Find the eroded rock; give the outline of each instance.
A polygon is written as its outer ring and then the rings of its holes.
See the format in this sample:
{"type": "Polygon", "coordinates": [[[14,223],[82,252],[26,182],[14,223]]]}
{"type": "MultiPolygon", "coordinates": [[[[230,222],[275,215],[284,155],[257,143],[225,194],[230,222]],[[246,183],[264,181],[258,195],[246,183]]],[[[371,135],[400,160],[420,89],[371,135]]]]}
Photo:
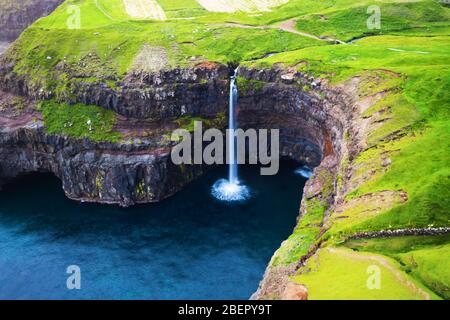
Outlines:
{"type": "Polygon", "coordinates": [[[281,297],[281,300],[308,300],[308,291],[306,287],[302,285],[293,282],[289,282],[284,291],[281,297]]]}
{"type": "MultiPolygon", "coordinates": [[[[23,173],[41,171],[52,172],[61,179],[67,196],[73,199],[106,203],[118,203],[125,206],[141,203],[159,201],[173,194],[201,173],[201,169],[188,166],[182,168],[173,166],[170,160],[170,146],[161,146],[161,132],[150,138],[143,136],[145,130],[132,129],[139,123],[149,120],[162,122],[185,115],[211,117],[227,112],[230,67],[221,64],[203,62],[192,67],[150,72],[143,70],[133,70],[114,89],[100,81],[75,82],[70,86],[71,94],[59,98],[65,98],[66,102],[98,105],[115,111],[123,118],[120,122],[120,132],[132,133],[133,141],[145,141],[136,145],[124,142],[114,143],[99,143],[46,134],[42,122],[37,122],[30,128],[31,116],[23,115],[14,121],[19,124],[12,128],[4,119],[0,147],[3,155],[0,160],[0,175],[12,177],[23,173]]],[[[267,129],[280,129],[281,154],[313,167],[320,165],[324,155],[339,154],[344,127],[347,120],[345,105],[339,93],[324,87],[319,89],[322,95],[315,91],[307,92],[299,89],[304,84],[322,82],[291,70],[293,84],[285,84],[283,69],[266,69],[262,70],[241,68],[240,75],[259,85],[250,92],[241,91],[238,114],[239,123],[242,128],[267,129]]],[[[4,90],[25,96],[31,101],[52,97],[48,93],[28,85],[26,79],[16,75],[13,71],[13,65],[3,64],[0,69],[0,85],[4,90]]],[[[76,77],[82,77],[84,72],[95,72],[94,68],[77,69],[76,77]]],[[[97,57],[87,55],[86,62],[97,57]]],[[[70,72],[70,66],[64,66],[63,70],[70,72]]]]}

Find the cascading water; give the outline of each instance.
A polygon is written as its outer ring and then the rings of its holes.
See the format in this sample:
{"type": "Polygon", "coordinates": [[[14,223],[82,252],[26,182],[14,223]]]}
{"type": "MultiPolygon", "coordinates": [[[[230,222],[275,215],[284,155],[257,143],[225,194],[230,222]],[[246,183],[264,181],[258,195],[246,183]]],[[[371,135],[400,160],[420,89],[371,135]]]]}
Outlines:
{"type": "Polygon", "coordinates": [[[299,175],[305,178],[305,179],[309,179],[311,178],[313,174],[313,170],[307,166],[304,166],[300,168],[299,167],[296,171],[295,169],[295,174],[299,175]]]}
{"type": "Polygon", "coordinates": [[[222,179],[215,183],[212,190],[212,194],[218,199],[224,201],[240,201],[248,199],[250,195],[249,189],[239,181],[238,174],[238,170],[237,151],[235,131],[236,131],[236,110],[238,99],[238,89],[236,81],[238,70],[240,68],[237,68],[230,80],[229,118],[229,130],[228,147],[229,175],[228,180],[222,179]]]}
{"type": "Polygon", "coordinates": [[[236,78],[238,69],[236,69],[234,74],[231,78],[230,83],[230,88],[229,111],[229,149],[229,182],[234,184],[238,183],[237,164],[237,160],[236,139],[235,135],[236,125],[236,109],[238,97],[238,90],[236,82],[236,78]]]}

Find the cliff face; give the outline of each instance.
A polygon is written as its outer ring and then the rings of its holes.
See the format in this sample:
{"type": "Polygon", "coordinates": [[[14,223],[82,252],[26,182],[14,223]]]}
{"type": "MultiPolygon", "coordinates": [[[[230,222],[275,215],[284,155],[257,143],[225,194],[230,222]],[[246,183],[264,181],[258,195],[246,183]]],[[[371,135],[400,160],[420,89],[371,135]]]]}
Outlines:
{"type": "Polygon", "coordinates": [[[158,138],[144,138],[136,143],[131,140],[116,143],[102,142],[96,142],[55,135],[50,135],[45,132],[41,114],[36,110],[33,102],[28,102],[18,115],[16,110],[9,108],[12,95],[1,92],[2,115],[0,117],[0,176],[4,181],[25,173],[38,172],[51,172],[61,179],[63,188],[67,196],[72,199],[83,201],[119,204],[123,206],[160,201],[172,195],[201,173],[201,168],[193,167],[174,166],[170,160],[170,144],[158,138]]]}
{"type": "Polygon", "coordinates": [[[49,14],[60,4],[65,0],[24,0],[20,1],[8,0],[0,0],[0,41],[13,41],[20,35],[22,31],[38,19],[49,14]]]}
{"type": "MultiPolygon", "coordinates": [[[[130,206],[134,204],[160,201],[179,191],[204,171],[205,167],[172,165],[170,154],[174,143],[166,138],[176,126],[173,121],[182,117],[216,117],[227,112],[230,67],[218,64],[203,64],[187,69],[180,69],[149,74],[130,74],[126,79],[111,86],[100,82],[78,81],[68,101],[99,105],[115,111],[120,115],[116,128],[129,135],[118,142],[96,142],[47,133],[40,111],[34,101],[46,98],[56,98],[52,94],[46,95],[41,90],[28,85],[27,79],[18,77],[7,63],[1,70],[1,86],[10,93],[2,93],[3,112],[0,118],[0,177],[6,179],[30,172],[51,172],[61,179],[67,197],[77,200],[130,206]],[[19,95],[27,97],[26,106],[18,110],[9,103],[19,95]],[[140,128],[160,128],[149,135],[140,128]]],[[[341,208],[351,172],[343,166],[344,160],[352,158],[364,148],[365,130],[369,130],[368,120],[363,120],[354,104],[358,97],[354,89],[358,85],[351,82],[343,87],[332,87],[325,81],[311,77],[289,68],[275,68],[267,69],[241,68],[238,81],[240,96],[238,111],[239,127],[280,129],[281,155],[289,157],[315,168],[315,174],[306,184],[299,217],[299,225],[305,216],[315,212],[317,203],[326,208],[321,218],[314,222],[318,229],[307,249],[294,263],[278,265],[274,263],[289,244],[284,243],[269,266],[255,299],[282,298],[285,288],[289,287],[289,277],[321,246],[313,241],[326,231],[329,214],[341,208]],[[343,175],[339,184],[337,175],[343,175]]]]}
{"type": "MultiPolygon", "coordinates": [[[[73,84],[71,96],[58,96],[30,85],[27,80],[16,75],[11,65],[7,63],[0,67],[0,85],[4,91],[0,95],[0,179],[7,180],[22,174],[33,172],[51,172],[61,179],[65,193],[71,199],[128,206],[136,204],[160,201],[176,193],[205,171],[205,167],[172,165],[170,154],[174,143],[167,138],[173,130],[181,126],[177,120],[183,117],[213,119],[227,112],[230,68],[220,64],[201,64],[191,68],[153,73],[130,74],[124,80],[109,84],[80,80],[73,84]],[[119,116],[115,128],[126,134],[117,142],[98,142],[49,133],[36,101],[47,98],[60,98],[72,103],[96,104],[115,111],[119,116]],[[20,97],[25,100],[20,108],[14,101],[20,97]]],[[[352,162],[359,154],[369,148],[367,140],[368,133],[379,124],[377,117],[364,114],[365,110],[375,104],[382,93],[360,93],[359,89],[364,80],[361,76],[355,77],[338,86],[329,85],[326,81],[309,76],[293,69],[274,66],[268,69],[241,68],[238,81],[240,96],[238,111],[239,127],[280,129],[281,154],[304,163],[314,168],[314,175],[306,184],[299,214],[299,221],[292,237],[283,243],[273,258],[253,299],[275,299],[294,296],[304,296],[293,290],[305,293],[306,289],[292,284],[291,277],[323,246],[323,236],[333,223],[333,213],[345,212],[347,206],[356,206],[361,203],[378,210],[407,201],[408,195],[402,191],[384,191],[367,195],[347,201],[344,197],[378,172],[352,162]]],[[[380,170],[387,170],[391,162],[387,153],[381,160],[380,170]]]]}
{"type": "MultiPolygon", "coordinates": [[[[325,153],[319,165],[315,167],[313,176],[305,185],[298,223],[292,236],[284,242],[274,255],[257,290],[251,299],[291,299],[292,296],[303,297],[307,289],[292,278],[304,271],[308,262],[312,260],[333,241],[326,233],[333,228],[337,220],[344,220],[349,217],[341,215],[350,208],[360,206],[366,210],[374,212],[385,210],[397,204],[406,203],[409,194],[402,191],[383,191],[356,198],[350,201],[345,198],[348,194],[381,172],[388,170],[392,162],[387,154],[385,158],[371,160],[383,162],[378,170],[359,164],[355,161],[361,153],[371,147],[367,138],[372,130],[379,125],[376,116],[367,116],[364,111],[376,104],[384,93],[377,92],[367,95],[361,88],[367,80],[360,75],[335,86],[317,84],[319,91],[326,96],[317,112],[327,120],[321,124],[323,128],[327,128],[332,147],[324,147],[325,153]]],[[[447,232],[440,228],[425,230],[402,230],[403,234],[435,234],[447,232]]],[[[387,232],[362,234],[358,237],[396,234],[388,230],[387,232]]],[[[346,235],[341,235],[338,241],[346,240],[346,235]]],[[[294,80],[300,75],[296,74],[294,80]]],[[[323,141],[327,141],[325,136],[323,141]]]]}
{"type": "Polygon", "coordinates": [[[94,82],[88,81],[93,75],[88,72],[80,73],[63,65],[58,67],[65,75],[72,79],[63,90],[44,89],[30,81],[30,75],[17,75],[13,70],[16,63],[12,55],[4,58],[0,65],[0,86],[5,90],[22,96],[26,96],[36,100],[54,98],[71,103],[83,103],[89,105],[97,105],[112,110],[122,116],[140,119],[153,119],[157,120],[189,114],[214,115],[221,111],[228,100],[228,90],[227,86],[229,69],[223,65],[211,63],[200,64],[192,68],[170,70],[151,73],[137,72],[128,74],[123,80],[119,80],[115,77],[94,82]],[[104,83],[108,81],[114,83],[113,87],[104,83]],[[60,91],[57,95],[54,91],[60,91]]]}
{"type": "MultiPolygon", "coordinates": [[[[34,100],[43,98],[40,91],[33,91],[24,80],[16,77],[11,72],[0,81],[5,90],[28,97],[29,104],[20,115],[7,105],[13,94],[3,93],[4,112],[0,118],[0,176],[13,177],[23,173],[41,171],[52,172],[61,179],[67,196],[73,199],[105,203],[116,203],[126,206],[138,203],[159,201],[175,193],[203,171],[195,166],[173,166],[170,157],[172,144],[165,139],[171,132],[158,132],[150,138],[145,137],[136,127],[136,121],[148,126],[159,126],[157,122],[168,122],[181,116],[215,117],[220,113],[226,112],[228,104],[228,84],[229,68],[219,64],[207,64],[188,69],[179,69],[152,74],[132,74],[113,89],[101,83],[78,82],[78,89],[74,90],[70,102],[81,102],[87,104],[96,104],[113,110],[122,116],[119,126],[121,131],[133,131],[133,138],[136,144],[127,140],[115,143],[103,143],[46,134],[40,111],[36,110],[34,100]]],[[[312,167],[318,166],[324,156],[335,155],[340,149],[345,117],[335,106],[341,106],[340,96],[315,83],[316,89],[310,92],[298,90],[299,86],[315,81],[298,74],[286,79],[286,71],[281,69],[256,70],[242,69],[240,81],[239,125],[244,128],[263,128],[280,129],[281,154],[302,162],[312,167]],[[259,84],[255,87],[243,86],[248,82],[259,84]]]]}
{"type": "MultiPolygon", "coordinates": [[[[441,74],[447,60],[447,38],[431,31],[449,19],[447,9],[438,4],[398,3],[410,15],[404,16],[406,32],[419,21],[422,26],[413,34],[400,32],[396,23],[397,13],[386,19],[383,35],[365,38],[354,45],[333,45],[316,36],[297,31],[291,12],[302,7],[300,0],[291,0],[285,9],[275,9],[258,17],[211,15],[205,20],[190,19],[183,0],[174,5],[171,16],[179,20],[160,23],[127,20],[127,28],[122,28],[122,21],[108,18],[93,1],[82,1],[91,6],[84,11],[92,24],[77,36],[66,30],[65,10],[58,10],[52,18],[41,20],[21,36],[0,59],[0,169],[0,179],[38,171],[52,172],[61,178],[66,194],[73,199],[127,205],[162,200],[181,189],[205,169],[191,166],[178,167],[172,166],[169,156],[173,144],[167,137],[174,130],[197,118],[223,119],[227,111],[230,72],[236,67],[205,61],[243,61],[238,81],[240,94],[239,121],[242,128],[277,128],[281,130],[281,154],[315,167],[314,175],[305,186],[298,225],[274,256],[255,298],[305,297],[305,290],[289,281],[301,281],[290,276],[310,272],[304,262],[324,248],[337,245],[354,235],[384,235],[386,230],[419,230],[428,226],[448,226],[448,204],[444,201],[448,183],[447,157],[448,115],[446,95],[448,82],[441,74]],[[71,125],[71,118],[81,118],[71,107],[76,103],[100,106],[97,111],[113,110],[116,121],[114,130],[123,134],[117,142],[97,142],[87,139],[77,139],[63,128],[52,131],[52,122],[44,118],[63,103],[70,103],[60,115],[65,119],[57,124],[71,125]],[[51,100],[55,108],[42,110],[37,102],[51,100]],[[315,74],[336,84],[313,78],[308,74],[315,74]],[[424,98],[424,92],[435,92],[430,99],[424,98]],[[281,32],[270,23],[280,21],[281,32]]],[[[62,1],[0,1],[0,31],[12,38],[34,19],[45,13],[44,6],[62,1]]],[[[334,34],[339,28],[349,40],[367,35],[366,22],[361,20],[361,29],[351,30],[340,22],[341,13],[355,11],[355,5],[338,6],[338,14],[328,14],[315,22],[310,17],[330,8],[318,6],[304,9],[302,31],[334,34]],[[336,27],[329,30],[324,19],[336,27]]]]}

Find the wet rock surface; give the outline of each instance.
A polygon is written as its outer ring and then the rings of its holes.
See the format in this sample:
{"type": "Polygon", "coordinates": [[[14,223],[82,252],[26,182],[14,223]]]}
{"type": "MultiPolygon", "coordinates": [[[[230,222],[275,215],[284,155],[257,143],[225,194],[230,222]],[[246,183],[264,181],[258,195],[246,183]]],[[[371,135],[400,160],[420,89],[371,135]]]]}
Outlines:
{"type": "Polygon", "coordinates": [[[23,174],[35,172],[51,172],[61,179],[63,188],[68,197],[75,200],[115,204],[119,204],[123,206],[160,201],[176,193],[186,184],[202,173],[202,169],[194,166],[185,167],[172,165],[170,154],[170,148],[163,148],[157,149],[150,147],[146,150],[136,149],[129,145],[102,143],[96,143],[86,140],[77,140],[65,137],[49,135],[45,133],[42,122],[36,121],[25,125],[17,129],[10,130],[2,128],[0,132],[0,176],[4,179],[13,178],[23,174]]]}
{"type": "Polygon", "coordinates": [[[119,204],[123,206],[160,201],[174,194],[202,172],[202,168],[194,166],[176,166],[172,164],[170,155],[171,147],[170,142],[162,141],[159,136],[140,138],[138,143],[133,143],[133,140],[124,140],[116,143],[108,142],[96,142],[85,139],[78,139],[57,135],[51,135],[46,133],[40,112],[36,110],[33,100],[24,100],[23,110],[18,110],[9,104],[17,98],[10,94],[0,92],[0,104],[2,111],[0,118],[0,177],[3,182],[23,174],[37,172],[51,172],[61,179],[63,188],[68,197],[75,200],[113,204],[119,204]]]}
{"type": "MultiPolygon", "coordinates": [[[[213,117],[227,112],[230,67],[213,63],[203,63],[191,68],[151,73],[130,73],[114,90],[100,82],[80,83],[80,88],[74,90],[73,97],[65,102],[99,105],[119,113],[120,132],[132,132],[133,138],[139,140],[138,145],[124,141],[117,143],[103,143],[46,134],[43,123],[38,116],[26,112],[12,120],[4,113],[0,122],[1,135],[0,140],[0,176],[13,177],[23,173],[41,171],[52,172],[63,181],[63,187],[68,197],[79,200],[106,203],[116,203],[127,206],[139,203],[159,201],[173,194],[201,173],[203,169],[187,165],[183,167],[174,166],[171,161],[171,145],[162,143],[161,134],[150,137],[141,137],[139,127],[150,120],[157,124],[187,115],[205,117],[213,117]]],[[[347,120],[342,108],[345,104],[339,94],[324,87],[310,92],[301,90],[300,84],[310,83],[315,81],[296,72],[287,84],[283,77],[283,72],[275,69],[261,70],[242,69],[241,77],[262,83],[256,90],[241,90],[238,114],[239,126],[245,129],[280,129],[281,154],[313,167],[318,166],[326,155],[339,153],[343,129],[347,120]]],[[[3,75],[0,79],[0,86],[11,95],[20,94],[32,102],[41,100],[40,92],[28,87],[27,82],[11,72],[11,66],[3,65],[3,75]]]]}

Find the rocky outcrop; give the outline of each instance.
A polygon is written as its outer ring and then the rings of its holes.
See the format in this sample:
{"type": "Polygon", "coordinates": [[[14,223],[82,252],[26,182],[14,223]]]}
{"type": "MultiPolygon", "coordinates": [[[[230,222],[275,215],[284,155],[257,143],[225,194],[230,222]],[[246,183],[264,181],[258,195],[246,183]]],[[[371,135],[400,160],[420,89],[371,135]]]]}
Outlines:
{"type": "Polygon", "coordinates": [[[441,235],[450,233],[450,228],[443,227],[437,228],[431,227],[427,228],[417,229],[419,228],[407,229],[385,230],[373,232],[369,232],[359,233],[348,238],[349,240],[362,239],[385,238],[389,237],[410,236],[430,236],[441,235]]]}
{"type": "Polygon", "coordinates": [[[295,301],[298,300],[308,300],[308,293],[307,288],[303,286],[292,282],[289,282],[284,291],[281,297],[281,300],[295,301]]]}
{"type": "MultiPolygon", "coordinates": [[[[324,117],[323,128],[329,128],[330,132],[328,139],[324,136],[329,146],[324,148],[325,152],[320,164],[315,168],[313,177],[306,183],[300,212],[298,229],[302,221],[311,209],[311,204],[317,203],[326,208],[322,220],[314,225],[319,228],[307,251],[292,263],[276,264],[275,259],[279,251],[292,244],[285,241],[272,259],[259,286],[252,299],[282,299],[289,288],[292,278],[321,247],[323,243],[322,237],[330,226],[330,220],[343,211],[349,204],[344,196],[366,180],[360,179],[355,182],[354,175],[358,168],[351,165],[352,161],[363,151],[368,148],[366,138],[372,119],[363,117],[364,110],[361,106],[361,100],[366,97],[360,97],[358,89],[361,78],[357,77],[331,89],[327,84],[311,78],[309,83],[325,97],[321,104],[322,108],[317,111],[324,117]]],[[[372,198],[361,197],[361,201],[375,206],[378,210],[381,202],[386,208],[391,203],[405,202],[407,198],[407,194],[403,192],[386,192],[379,194],[375,194],[380,203],[372,202],[372,198]]],[[[289,70],[285,70],[286,75],[283,80],[290,83],[298,78],[298,74],[289,70]]],[[[307,242],[307,237],[296,240],[300,242],[307,242]]],[[[378,100],[374,99],[369,104],[373,104],[378,100]]]]}
{"type": "Polygon", "coordinates": [[[189,68],[178,68],[150,73],[140,72],[132,72],[123,79],[119,80],[114,77],[101,79],[93,82],[88,79],[96,76],[86,71],[81,72],[68,65],[61,64],[57,68],[63,74],[69,77],[66,87],[57,96],[54,88],[48,88],[32,82],[29,75],[18,75],[13,70],[16,62],[13,56],[4,57],[0,65],[0,86],[3,90],[38,100],[53,98],[70,103],[83,103],[89,105],[97,105],[112,110],[122,116],[139,119],[152,119],[157,120],[183,116],[184,114],[211,116],[223,111],[228,102],[228,90],[229,68],[224,65],[212,63],[202,63],[189,68]],[[114,83],[113,87],[106,84],[107,80],[114,83]]]}
{"type": "Polygon", "coordinates": [[[239,113],[240,124],[244,127],[280,129],[281,139],[281,153],[298,161],[305,163],[314,168],[318,166],[325,157],[340,154],[344,130],[350,115],[344,95],[332,89],[320,81],[301,73],[279,68],[262,70],[242,68],[239,74],[244,78],[257,84],[251,90],[240,92],[239,113]],[[287,73],[291,76],[286,80],[287,73]]]}
{"type": "Polygon", "coordinates": [[[93,143],[87,140],[77,141],[73,139],[45,134],[42,123],[38,121],[33,123],[28,123],[22,128],[15,130],[0,130],[0,175],[4,179],[13,178],[21,174],[36,172],[51,172],[61,179],[63,188],[67,196],[72,199],[81,201],[96,202],[128,206],[139,203],[147,203],[160,201],[178,192],[184,186],[202,173],[202,169],[193,166],[187,167],[174,166],[170,159],[170,148],[138,150],[127,145],[93,143]]]}
{"type": "MultiPolygon", "coordinates": [[[[81,201],[96,202],[128,206],[140,203],[147,203],[160,201],[178,192],[188,183],[201,174],[203,169],[199,166],[175,166],[171,161],[170,153],[171,149],[171,142],[166,141],[159,136],[142,138],[137,141],[129,139],[115,143],[107,142],[96,142],[85,139],[76,139],[64,136],[47,134],[39,112],[33,108],[33,102],[28,101],[28,105],[19,111],[8,109],[7,103],[0,103],[3,107],[0,117],[0,176],[3,181],[28,173],[37,172],[51,172],[61,179],[63,188],[67,196],[72,199],[81,201]]],[[[1,92],[0,102],[4,102],[12,96],[1,92]]]]}
{"type": "Polygon", "coordinates": [[[8,0],[0,0],[0,41],[13,41],[20,35],[22,31],[38,19],[49,14],[60,4],[65,0],[24,0],[20,1],[8,0]]]}
{"type": "Polygon", "coordinates": [[[161,119],[177,117],[187,114],[207,116],[212,116],[224,110],[228,100],[228,67],[219,64],[209,65],[200,64],[191,68],[170,70],[153,73],[131,73],[122,81],[117,83],[117,87],[113,89],[106,86],[101,86],[97,83],[89,83],[81,81],[70,88],[72,98],[68,102],[79,102],[97,105],[110,109],[123,116],[142,119],[161,119]]]}
{"type": "MultiPolygon", "coordinates": [[[[324,158],[319,166],[315,168],[315,173],[311,179],[305,184],[298,221],[300,223],[308,212],[307,202],[314,201],[320,201],[327,204],[328,210],[324,213],[324,217],[320,224],[321,231],[317,236],[318,239],[326,230],[325,224],[328,218],[332,208],[336,205],[338,198],[335,187],[335,178],[339,169],[338,154],[330,154],[324,158]],[[332,190],[329,190],[328,182],[324,180],[320,172],[328,172],[327,180],[332,178],[332,190]]],[[[277,265],[274,262],[277,255],[277,251],[266,269],[264,276],[257,290],[251,297],[252,300],[285,300],[287,294],[293,290],[289,287],[293,286],[291,278],[295,275],[299,268],[303,266],[317,251],[320,247],[320,243],[313,242],[306,253],[293,263],[277,265]]],[[[308,289],[300,284],[302,294],[308,299],[308,289]]],[[[287,241],[282,243],[281,248],[285,245],[287,241]]],[[[339,157],[344,156],[340,153],[339,157]]],[[[292,298],[291,293],[288,297],[292,298]]]]}
{"type": "MultiPolygon", "coordinates": [[[[52,172],[63,181],[63,187],[68,197],[79,200],[106,203],[117,203],[125,206],[141,203],[159,201],[177,192],[193,179],[203,172],[204,168],[188,166],[174,166],[170,160],[171,145],[157,144],[161,139],[155,138],[141,142],[139,146],[123,142],[115,143],[101,143],[46,134],[43,123],[39,120],[14,126],[0,123],[1,132],[0,147],[0,176],[13,177],[23,173],[41,171],[52,172]]],[[[335,180],[342,158],[349,154],[350,147],[343,134],[351,129],[352,117],[351,100],[338,88],[332,88],[324,82],[295,71],[276,67],[263,70],[241,68],[239,81],[240,97],[238,109],[239,126],[243,128],[261,128],[280,129],[281,154],[328,173],[331,181],[335,180]]],[[[132,127],[135,121],[165,121],[185,115],[213,117],[226,112],[228,104],[228,80],[231,68],[223,65],[207,63],[184,69],[146,73],[132,73],[120,81],[116,81],[113,87],[102,82],[76,81],[70,85],[71,95],[56,97],[71,103],[95,104],[114,111],[125,118],[125,126],[132,127]]],[[[291,294],[287,288],[289,277],[295,270],[295,265],[287,268],[269,269],[255,298],[280,298],[285,291],[288,297],[305,297],[297,290],[291,294]]],[[[31,85],[26,78],[16,75],[12,70],[14,63],[6,63],[0,71],[0,88],[36,100],[54,97],[52,93],[43,91],[31,85]]],[[[305,198],[322,200],[333,204],[337,198],[333,187],[325,196],[323,192],[325,182],[320,175],[316,175],[305,186],[305,198]]],[[[300,217],[306,212],[303,204],[300,217]]]]}
{"type": "Polygon", "coordinates": [[[107,203],[128,206],[139,203],[147,203],[160,201],[174,194],[201,173],[201,168],[174,166],[170,160],[170,149],[149,149],[142,152],[128,146],[120,145],[95,144],[88,141],[76,141],[68,138],[45,135],[42,125],[39,121],[17,130],[0,132],[0,174],[4,179],[16,177],[21,174],[35,172],[51,172],[61,179],[64,191],[69,198],[82,201],[107,203]]]}
{"type": "MultiPolygon", "coordinates": [[[[42,122],[26,123],[12,130],[6,123],[2,128],[1,141],[0,176],[15,176],[22,173],[38,171],[49,171],[61,178],[65,192],[72,199],[129,205],[138,203],[159,201],[173,194],[202,171],[190,167],[178,168],[170,163],[170,146],[159,145],[153,141],[142,142],[136,147],[124,142],[115,144],[105,143],[96,143],[86,140],[80,141],[65,137],[46,135],[42,122]]],[[[261,128],[280,129],[281,155],[290,157],[313,167],[318,166],[324,157],[339,158],[343,135],[349,113],[345,109],[346,103],[339,92],[331,90],[323,83],[300,73],[292,73],[286,78],[286,70],[278,69],[260,70],[241,68],[240,75],[239,125],[244,128],[261,128]],[[249,81],[259,85],[248,88],[244,83],[249,81]]],[[[98,105],[114,111],[128,119],[131,127],[134,120],[149,121],[165,121],[185,115],[213,117],[220,113],[225,113],[228,105],[228,77],[233,68],[213,63],[202,63],[190,68],[151,73],[133,72],[113,88],[102,82],[77,81],[66,101],[70,103],[79,102],[98,105]]],[[[1,68],[0,86],[6,91],[25,96],[32,101],[51,97],[42,95],[42,91],[29,85],[26,79],[15,74],[12,70],[13,64],[3,64],[1,68]]]]}

